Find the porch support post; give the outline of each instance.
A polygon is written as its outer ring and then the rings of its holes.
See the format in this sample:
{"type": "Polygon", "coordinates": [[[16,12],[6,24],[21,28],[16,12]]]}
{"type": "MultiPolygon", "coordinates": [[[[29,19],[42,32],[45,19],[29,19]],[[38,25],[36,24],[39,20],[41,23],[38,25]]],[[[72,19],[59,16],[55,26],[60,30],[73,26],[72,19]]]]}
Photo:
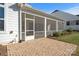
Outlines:
{"type": "Polygon", "coordinates": [[[58,20],[56,20],[56,32],[58,32],[58,20]]]}
{"type": "Polygon", "coordinates": [[[34,15],[33,25],[34,35],[34,40],[35,38],[35,17],[34,15]]]}
{"type": "Polygon", "coordinates": [[[46,27],[47,21],[45,17],[45,26],[44,24],[45,30],[45,39],[47,36],[47,32],[46,27]]]}

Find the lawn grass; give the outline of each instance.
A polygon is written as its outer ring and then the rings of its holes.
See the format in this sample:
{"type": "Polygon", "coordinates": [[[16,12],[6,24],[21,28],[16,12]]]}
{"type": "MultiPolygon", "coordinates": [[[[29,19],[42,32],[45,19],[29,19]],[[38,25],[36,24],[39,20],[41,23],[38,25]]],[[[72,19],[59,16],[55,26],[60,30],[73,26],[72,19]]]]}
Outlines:
{"type": "Polygon", "coordinates": [[[56,39],[63,41],[74,44],[79,45],[79,33],[76,32],[71,34],[61,36],[56,39]]]}
{"type": "Polygon", "coordinates": [[[72,55],[76,55],[79,56],[79,32],[74,32],[71,34],[65,35],[57,37],[57,40],[66,42],[70,43],[75,44],[78,46],[74,54],[72,55]]]}

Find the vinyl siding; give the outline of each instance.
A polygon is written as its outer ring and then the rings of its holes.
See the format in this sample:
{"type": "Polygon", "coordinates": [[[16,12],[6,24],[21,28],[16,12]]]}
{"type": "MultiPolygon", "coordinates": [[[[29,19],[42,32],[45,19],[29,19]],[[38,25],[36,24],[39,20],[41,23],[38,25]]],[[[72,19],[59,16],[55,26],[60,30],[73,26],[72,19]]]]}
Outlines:
{"type": "Polygon", "coordinates": [[[18,8],[17,10],[15,5],[10,3],[6,3],[5,10],[6,8],[5,15],[5,33],[0,34],[0,39],[1,37],[0,41],[3,42],[7,42],[11,41],[15,39],[16,41],[18,38],[18,8]],[[11,35],[10,32],[13,31],[13,33],[11,35]],[[16,9],[16,10],[15,11],[15,9],[16,9]]]}

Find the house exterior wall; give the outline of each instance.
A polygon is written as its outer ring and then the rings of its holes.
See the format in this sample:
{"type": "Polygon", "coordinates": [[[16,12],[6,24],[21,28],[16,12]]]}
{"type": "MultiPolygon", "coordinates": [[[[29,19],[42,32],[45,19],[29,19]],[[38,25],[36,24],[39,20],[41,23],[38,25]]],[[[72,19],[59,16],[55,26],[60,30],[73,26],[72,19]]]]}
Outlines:
{"type": "Polygon", "coordinates": [[[76,20],[70,20],[72,21],[69,20],[70,21],[70,25],[66,25],[66,23],[68,20],[66,22],[65,20],[64,27],[65,25],[65,30],[68,29],[72,28],[70,29],[74,30],[78,30],[79,32],[79,25],[76,25],[76,20]]]}
{"type": "MultiPolygon", "coordinates": [[[[19,36],[22,39],[23,36],[22,36],[22,18],[21,17],[22,16],[19,9],[17,7],[15,4],[12,4],[12,3],[7,3],[5,4],[5,20],[4,20],[5,23],[4,23],[5,30],[3,32],[0,32],[0,37],[1,39],[0,39],[0,42],[11,42],[11,41],[14,41],[17,42],[19,40],[19,36]],[[19,20],[19,19],[21,19],[19,20]]],[[[56,28],[56,21],[57,21],[57,19],[54,19],[46,16],[40,15],[35,13],[31,13],[31,12],[24,12],[29,14],[31,14],[38,17],[41,17],[40,20],[41,18],[45,18],[43,20],[41,20],[41,22],[43,22],[44,25],[42,25],[42,26],[44,26],[43,37],[45,37],[45,33],[47,35],[47,32],[48,31],[46,27],[46,32],[45,32],[45,25],[46,23],[45,23],[45,19],[46,19],[46,22],[49,22],[46,24],[51,23],[51,26],[53,26],[51,27],[51,31],[53,30],[53,31],[56,31],[57,28],[56,28]],[[47,19],[51,19],[49,21],[47,21],[47,19]],[[51,22],[52,21],[52,23],[51,22]],[[53,24],[52,24],[53,23],[53,24]]],[[[38,22],[40,21],[39,19],[36,19],[34,18],[35,21],[37,21],[38,20],[38,22]]],[[[34,34],[34,38],[36,34],[34,34]]],[[[40,31],[39,34],[42,32],[40,31]]],[[[37,36],[40,37],[40,35],[37,36]]],[[[41,28],[39,29],[40,30],[41,28]]],[[[21,10],[23,12],[22,10],[21,10]]],[[[25,40],[23,39],[23,40],[25,40]]],[[[40,25],[41,26],[41,25],[40,25]]],[[[38,27],[38,26],[37,26],[38,27]]],[[[50,26],[49,26],[50,27],[50,26]]],[[[25,27],[26,28],[26,27],[25,27]]],[[[50,29],[49,30],[50,30],[50,29]]],[[[34,30],[35,31],[35,30],[34,30]]],[[[50,33],[49,33],[50,34],[50,33]]],[[[53,34],[53,33],[52,33],[53,34]]]]}
{"type": "Polygon", "coordinates": [[[73,30],[79,30],[79,25],[74,24],[76,22],[76,20],[79,20],[79,17],[75,15],[73,15],[59,10],[55,11],[52,13],[52,16],[54,16],[65,21],[64,24],[65,27],[64,27],[64,30],[69,29],[69,28],[72,28],[73,30]],[[68,26],[66,24],[67,21],[70,21],[71,25],[68,26]],[[73,25],[74,24],[74,25],[73,25]]]}
{"type": "Polygon", "coordinates": [[[18,25],[19,27],[18,22],[18,18],[19,18],[18,14],[18,10],[15,5],[16,4],[6,3],[5,4],[5,13],[4,26],[5,30],[1,33],[0,31],[0,42],[9,42],[13,40],[17,40],[18,38],[18,25]]]}
{"type": "Polygon", "coordinates": [[[65,21],[65,26],[64,24],[65,28],[65,31],[67,29],[78,30],[79,32],[79,25],[74,24],[76,25],[68,25],[67,27],[66,22],[68,21],[65,21]]]}
{"type": "Polygon", "coordinates": [[[79,25],[76,25],[76,19],[72,20],[73,19],[70,20],[68,19],[64,21],[64,30],[70,29],[71,28],[73,30],[78,30],[79,32],[79,25]],[[68,20],[70,23],[70,25],[65,24],[67,23],[68,20]]]}

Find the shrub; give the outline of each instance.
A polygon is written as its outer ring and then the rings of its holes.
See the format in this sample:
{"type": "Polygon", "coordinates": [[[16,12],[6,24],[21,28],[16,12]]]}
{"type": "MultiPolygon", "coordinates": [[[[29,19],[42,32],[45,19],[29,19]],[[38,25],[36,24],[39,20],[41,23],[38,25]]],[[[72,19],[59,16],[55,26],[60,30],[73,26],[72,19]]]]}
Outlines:
{"type": "Polygon", "coordinates": [[[61,32],[61,35],[64,35],[64,32],[61,32]]]}
{"type": "Polygon", "coordinates": [[[47,37],[49,38],[53,36],[49,35],[47,37]]]}
{"type": "Polygon", "coordinates": [[[54,32],[53,35],[54,37],[58,37],[61,36],[61,33],[59,32],[54,32]]]}
{"type": "Polygon", "coordinates": [[[70,32],[72,32],[74,31],[70,28],[65,31],[72,33],[70,32]]]}
{"type": "Polygon", "coordinates": [[[70,34],[66,31],[63,31],[63,35],[65,35],[70,34]]]}

